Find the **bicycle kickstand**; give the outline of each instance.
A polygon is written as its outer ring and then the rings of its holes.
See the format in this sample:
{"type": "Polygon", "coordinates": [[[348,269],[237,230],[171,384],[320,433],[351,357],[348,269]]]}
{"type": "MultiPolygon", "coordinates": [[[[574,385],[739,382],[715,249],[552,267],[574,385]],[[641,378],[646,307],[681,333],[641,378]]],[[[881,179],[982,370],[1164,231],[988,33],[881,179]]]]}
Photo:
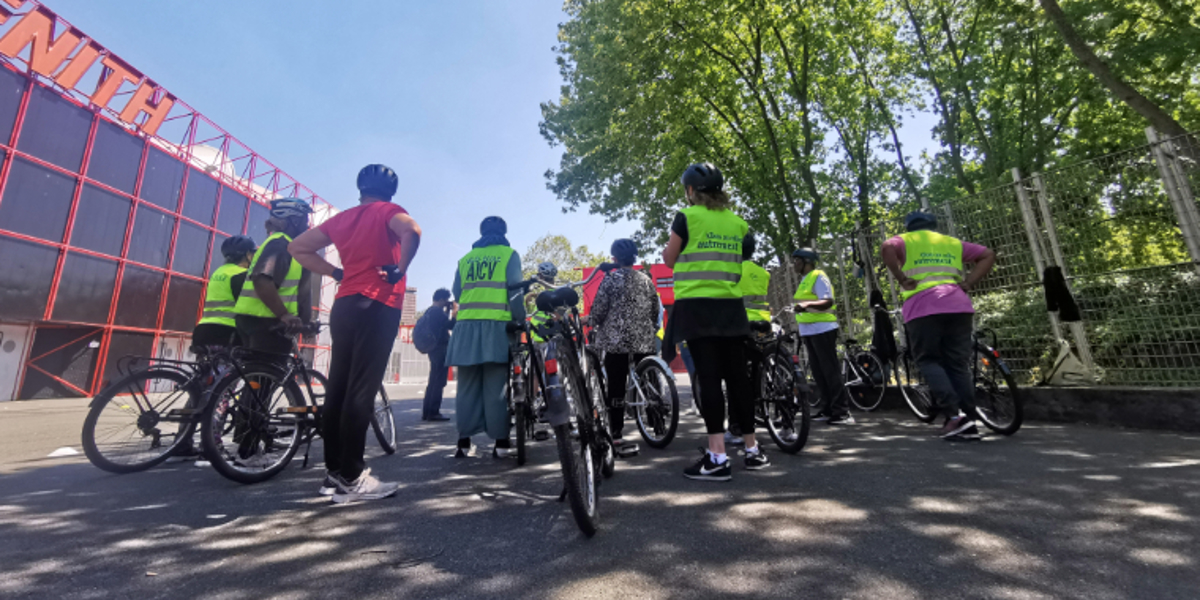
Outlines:
{"type": "Polygon", "coordinates": [[[309,435],[306,444],[306,448],[303,462],[301,468],[304,469],[308,467],[309,461],[309,457],[311,449],[312,442],[314,436],[309,435]]]}

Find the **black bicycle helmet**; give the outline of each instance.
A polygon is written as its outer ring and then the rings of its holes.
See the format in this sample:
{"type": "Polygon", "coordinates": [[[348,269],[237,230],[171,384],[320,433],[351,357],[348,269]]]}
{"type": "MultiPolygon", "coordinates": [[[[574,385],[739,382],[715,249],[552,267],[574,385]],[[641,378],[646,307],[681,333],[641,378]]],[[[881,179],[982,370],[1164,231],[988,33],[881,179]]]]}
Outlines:
{"type": "Polygon", "coordinates": [[[915,211],[905,216],[905,227],[907,231],[913,231],[925,229],[932,229],[937,227],[937,219],[935,215],[921,211],[915,211]]]}
{"type": "Polygon", "coordinates": [[[743,260],[750,260],[756,250],[757,246],[756,239],[753,234],[747,234],[744,238],[742,244],[742,256],[743,260]]]}
{"type": "Polygon", "coordinates": [[[247,236],[238,235],[226,239],[221,245],[221,252],[225,259],[231,262],[239,261],[248,253],[256,252],[257,246],[253,239],[247,236]]]}
{"type": "Polygon", "coordinates": [[[295,218],[305,218],[314,212],[308,201],[298,198],[284,198],[271,201],[271,216],[282,219],[295,218]]]}
{"type": "Polygon", "coordinates": [[[720,190],[723,186],[724,180],[720,170],[712,164],[707,162],[693,164],[688,167],[681,177],[681,183],[686,187],[690,186],[700,191],[720,190]]]}
{"type": "Polygon", "coordinates": [[[623,238],[614,241],[610,249],[612,256],[618,260],[622,265],[632,265],[636,260],[639,249],[636,243],[632,239],[623,238]]]}
{"type": "Polygon", "coordinates": [[[395,194],[398,188],[398,177],[392,169],[382,164],[371,164],[360,170],[357,179],[357,187],[363,195],[387,199],[391,199],[395,194]]]}
{"type": "Polygon", "coordinates": [[[810,247],[804,247],[794,251],[792,254],[792,258],[802,258],[811,261],[817,261],[819,257],[818,253],[810,247]]]}

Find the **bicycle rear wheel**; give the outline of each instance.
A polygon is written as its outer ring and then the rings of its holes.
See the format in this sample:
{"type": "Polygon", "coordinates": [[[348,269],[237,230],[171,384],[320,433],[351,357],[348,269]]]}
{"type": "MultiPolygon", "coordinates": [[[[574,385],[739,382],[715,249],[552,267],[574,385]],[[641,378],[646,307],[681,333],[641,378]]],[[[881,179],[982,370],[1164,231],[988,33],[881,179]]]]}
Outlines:
{"type": "Polygon", "coordinates": [[[1023,411],[1022,400],[1019,389],[1011,372],[995,351],[978,345],[975,349],[975,359],[977,363],[975,370],[975,412],[979,419],[990,429],[1002,435],[1011,435],[1018,431],[1023,422],[1023,411]]]}
{"type": "Polygon", "coordinates": [[[676,435],[679,419],[679,399],[673,378],[658,361],[651,358],[642,361],[636,368],[642,396],[635,407],[635,419],[640,433],[649,446],[658,449],[666,448],[676,435]]]}
{"type": "Polygon", "coordinates": [[[868,412],[873,411],[881,404],[886,388],[886,380],[882,362],[871,352],[863,351],[855,354],[851,361],[843,360],[843,380],[845,384],[845,389],[851,403],[860,410],[868,412]]]}
{"type": "Polygon", "coordinates": [[[395,453],[397,449],[395,420],[384,385],[381,383],[379,390],[374,399],[374,410],[371,421],[372,428],[380,445],[386,454],[391,455],[395,453]]]}
{"type": "Polygon", "coordinates": [[[619,410],[609,407],[604,379],[601,375],[601,361],[596,353],[588,351],[586,356],[589,363],[589,369],[586,378],[586,389],[581,391],[588,394],[592,408],[593,426],[596,433],[595,441],[599,455],[600,471],[605,478],[609,478],[614,475],[616,454],[612,439],[610,410],[619,410]]]}
{"type": "Polygon", "coordinates": [[[599,468],[597,464],[597,438],[599,433],[595,425],[596,413],[589,406],[589,397],[581,371],[569,348],[561,356],[563,365],[567,372],[567,383],[573,390],[569,400],[574,404],[572,412],[578,436],[573,436],[569,425],[556,426],[555,431],[560,462],[563,470],[565,489],[574,518],[581,531],[589,538],[597,532],[599,516],[598,502],[599,468]]]}
{"type": "Polygon", "coordinates": [[[148,469],[166,460],[174,449],[192,437],[198,419],[193,413],[200,410],[198,404],[200,395],[187,387],[190,377],[177,370],[151,367],[131,374],[105,388],[93,399],[82,430],[82,444],[88,460],[99,469],[114,473],[130,473],[148,469]]]}
{"type": "Polygon", "coordinates": [[[929,388],[915,364],[905,350],[897,358],[894,364],[894,380],[910,410],[918,420],[924,423],[930,423],[935,419],[936,415],[932,398],[929,388]]]}
{"type": "Polygon", "coordinates": [[[771,438],[781,450],[792,455],[799,452],[807,442],[810,426],[809,403],[798,395],[800,389],[789,357],[785,362],[780,356],[764,358],[759,397],[761,416],[771,438]]]}
{"type": "Polygon", "coordinates": [[[270,365],[247,365],[242,368],[241,374],[235,371],[223,378],[214,388],[212,397],[202,417],[201,436],[205,453],[215,470],[228,479],[247,484],[265,481],[282,471],[294,456],[303,440],[306,428],[315,424],[317,406],[306,403],[302,392],[293,380],[282,381],[282,370],[270,365]]]}

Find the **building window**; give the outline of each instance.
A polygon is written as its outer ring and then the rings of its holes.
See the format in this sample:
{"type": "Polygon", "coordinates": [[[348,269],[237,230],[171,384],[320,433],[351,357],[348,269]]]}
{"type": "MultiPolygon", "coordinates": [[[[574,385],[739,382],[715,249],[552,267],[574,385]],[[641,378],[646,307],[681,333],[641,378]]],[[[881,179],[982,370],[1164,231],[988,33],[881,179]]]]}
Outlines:
{"type": "Polygon", "coordinates": [[[130,200],[101,188],[85,184],[80,197],[75,219],[79,226],[73,228],[70,243],[74,246],[119,257],[123,246],[130,209],[130,200]]]}
{"type": "Polygon", "coordinates": [[[0,69],[0,143],[9,144],[15,124],[16,115],[19,111],[21,101],[28,83],[27,78],[8,69],[0,69]]]}
{"type": "Polygon", "coordinates": [[[192,169],[188,177],[182,215],[208,226],[212,226],[219,184],[205,173],[192,169]]]}
{"type": "Polygon", "coordinates": [[[179,196],[185,167],[181,162],[161,151],[156,148],[151,148],[148,153],[140,191],[140,198],[174,212],[178,207],[179,196]]]}
{"type": "Polygon", "coordinates": [[[156,327],[164,278],[164,273],[127,264],[125,269],[114,323],[122,326],[152,329],[156,327]]]}
{"type": "Polygon", "coordinates": [[[247,222],[247,234],[258,244],[262,244],[267,236],[265,224],[270,215],[269,208],[256,202],[249,202],[249,216],[247,222]]]}
{"type": "Polygon", "coordinates": [[[75,104],[55,91],[39,85],[33,89],[17,148],[38,158],[74,172],[79,172],[93,116],[91,112],[75,104]]]}
{"type": "Polygon", "coordinates": [[[166,268],[175,218],[155,209],[143,205],[138,207],[131,237],[127,258],[134,261],[153,266],[166,268]]]}
{"type": "Polygon", "coordinates": [[[129,194],[134,194],[144,141],[126,132],[123,128],[104,119],[100,119],[89,161],[87,175],[91,178],[129,194]]]}
{"type": "Polygon", "coordinates": [[[43,318],[58,257],[57,248],[0,235],[0,283],[0,307],[4,307],[2,315],[5,320],[39,320],[43,318]]]}
{"type": "Polygon", "coordinates": [[[0,201],[0,228],[56,242],[62,242],[76,182],[75,178],[19,158],[14,158],[3,197],[0,201]]]}
{"type": "Polygon", "coordinates": [[[175,331],[188,332],[192,331],[198,319],[203,286],[202,282],[179,277],[172,277],[169,283],[167,301],[164,312],[162,328],[175,331]]]}
{"type": "Polygon", "coordinates": [[[221,195],[217,228],[223,232],[233,235],[242,234],[242,227],[246,212],[247,198],[229,187],[223,187],[221,195]]]}
{"type": "Polygon", "coordinates": [[[52,315],[54,320],[103,324],[107,322],[117,273],[117,262],[79,253],[67,253],[55,299],[55,305],[52,315]]]}
{"type": "Polygon", "coordinates": [[[202,278],[209,254],[209,245],[210,232],[189,222],[181,222],[177,236],[172,269],[174,271],[202,278]]]}

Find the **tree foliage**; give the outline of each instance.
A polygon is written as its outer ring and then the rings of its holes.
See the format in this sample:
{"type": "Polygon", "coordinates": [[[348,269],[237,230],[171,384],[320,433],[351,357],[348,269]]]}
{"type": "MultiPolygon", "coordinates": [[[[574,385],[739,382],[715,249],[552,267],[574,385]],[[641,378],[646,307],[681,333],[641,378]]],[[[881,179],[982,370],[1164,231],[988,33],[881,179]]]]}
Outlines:
{"type": "Polygon", "coordinates": [[[586,245],[574,246],[565,235],[548,234],[537,240],[521,255],[524,278],[529,278],[536,274],[538,265],[543,262],[553,263],[558,268],[558,282],[576,282],[582,280],[582,269],[596,266],[608,259],[605,255],[593,253],[586,245]]]}
{"type": "MultiPolygon", "coordinates": [[[[672,215],[685,204],[678,176],[688,164],[706,159],[722,167],[739,212],[759,235],[762,254],[784,258],[794,247],[928,203],[934,205],[1011,180],[1010,169],[1045,170],[1144,142],[1145,119],[1081,64],[1036,0],[566,0],[557,53],[564,84],[559,100],[543,104],[542,135],[564,151],[559,166],[547,173],[548,186],[570,210],[584,208],[613,220],[627,218],[640,222],[643,243],[664,244],[672,215]],[[937,115],[930,151],[917,156],[903,144],[898,130],[918,111],[937,115]]],[[[1200,19],[1196,0],[1075,0],[1056,3],[1073,29],[1112,73],[1187,128],[1200,125],[1200,19]]]]}

